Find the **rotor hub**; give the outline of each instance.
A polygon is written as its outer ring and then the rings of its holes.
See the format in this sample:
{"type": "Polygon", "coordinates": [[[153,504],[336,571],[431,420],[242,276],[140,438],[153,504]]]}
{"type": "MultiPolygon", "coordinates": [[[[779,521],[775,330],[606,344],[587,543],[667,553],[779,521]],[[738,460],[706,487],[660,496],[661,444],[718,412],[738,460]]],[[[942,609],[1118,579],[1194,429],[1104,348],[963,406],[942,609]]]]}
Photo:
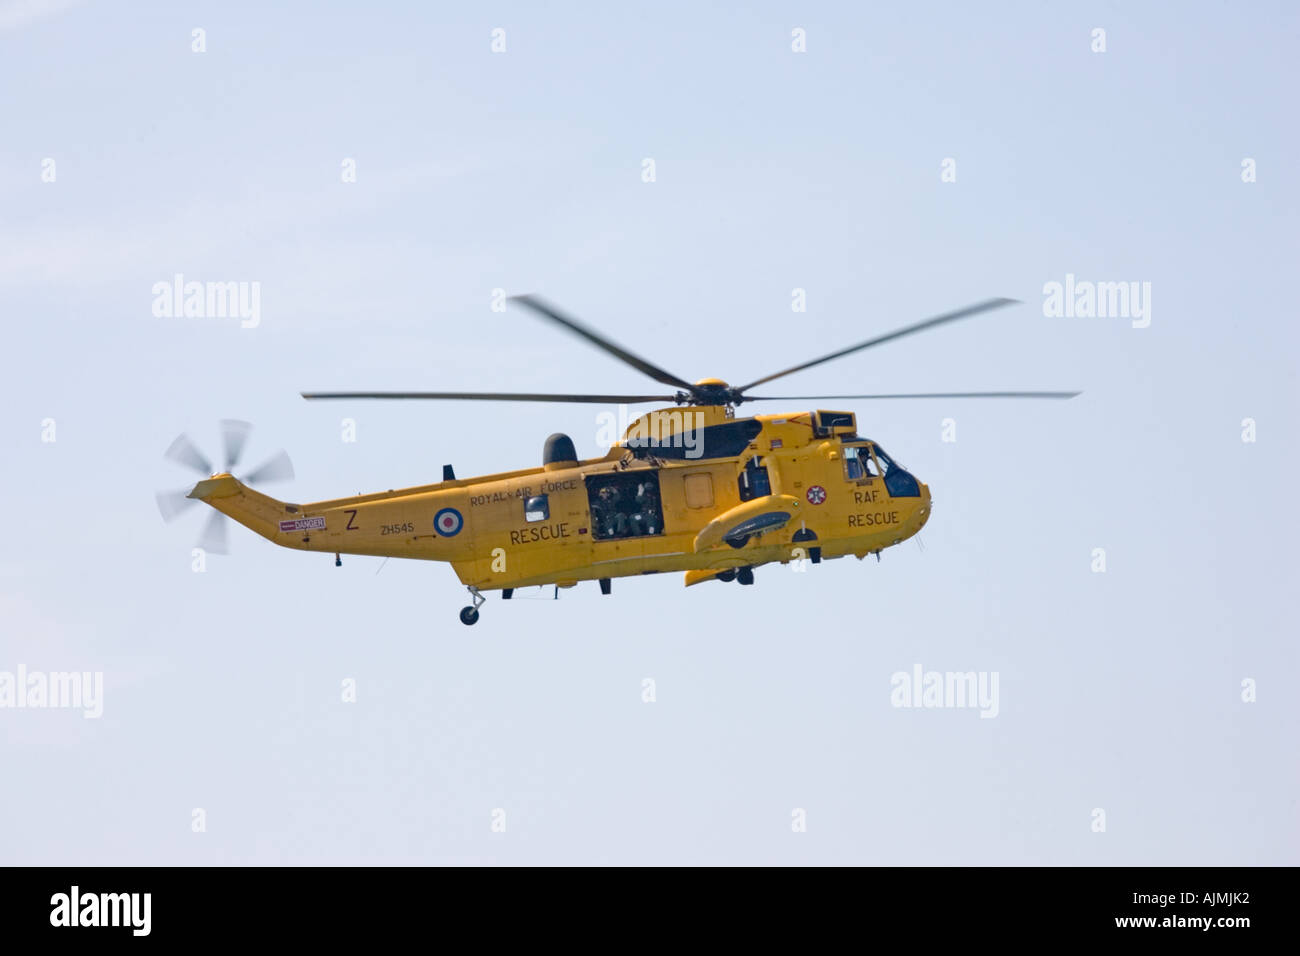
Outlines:
{"type": "Polygon", "coordinates": [[[703,406],[722,406],[738,404],[742,400],[737,391],[719,378],[705,378],[695,382],[689,391],[679,391],[676,396],[677,404],[691,404],[703,406]]]}

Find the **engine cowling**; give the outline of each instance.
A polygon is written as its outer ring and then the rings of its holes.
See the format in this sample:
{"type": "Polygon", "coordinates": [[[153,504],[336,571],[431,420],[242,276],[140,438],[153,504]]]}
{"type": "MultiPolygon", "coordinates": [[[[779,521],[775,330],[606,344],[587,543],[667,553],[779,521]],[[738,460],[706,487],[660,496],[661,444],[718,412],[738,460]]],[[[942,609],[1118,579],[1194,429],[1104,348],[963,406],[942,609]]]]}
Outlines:
{"type": "Polygon", "coordinates": [[[543,467],[547,470],[552,470],[560,468],[571,467],[577,464],[576,448],[571,438],[563,433],[554,433],[546,439],[543,450],[543,467]]]}

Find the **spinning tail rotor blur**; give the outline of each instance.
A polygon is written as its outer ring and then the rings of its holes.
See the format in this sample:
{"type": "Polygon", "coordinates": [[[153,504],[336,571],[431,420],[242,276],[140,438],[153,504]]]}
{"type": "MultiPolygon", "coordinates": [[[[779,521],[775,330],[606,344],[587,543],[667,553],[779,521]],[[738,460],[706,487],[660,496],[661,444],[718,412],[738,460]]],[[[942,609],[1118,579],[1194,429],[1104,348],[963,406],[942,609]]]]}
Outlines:
{"type": "MultiPolygon", "coordinates": [[[[240,461],[252,429],[251,423],[237,420],[221,420],[220,425],[222,444],[222,467],[219,472],[186,434],[179,435],[164,453],[164,458],[186,467],[205,478],[221,472],[233,474],[240,461]]],[[[286,452],[281,450],[244,475],[241,480],[248,484],[288,480],[294,477],[293,466],[286,452]]],[[[197,545],[209,553],[228,554],[227,534],[229,518],[215,510],[206,521],[197,545]]],[[[155,498],[164,522],[172,522],[196,503],[197,499],[188,497],[189,487],[178,490],[156,492],[155,498]]]]}

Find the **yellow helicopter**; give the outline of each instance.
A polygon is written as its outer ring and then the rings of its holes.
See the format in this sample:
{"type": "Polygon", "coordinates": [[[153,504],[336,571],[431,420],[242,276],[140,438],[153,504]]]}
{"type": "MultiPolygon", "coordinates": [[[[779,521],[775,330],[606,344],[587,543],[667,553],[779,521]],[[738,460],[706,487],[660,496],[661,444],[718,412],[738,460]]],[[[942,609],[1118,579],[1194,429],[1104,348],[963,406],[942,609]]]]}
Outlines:
{"type": "Polygon", "coordinates": [[[856,416],[850,411],[819,410],[736,418],[735,407],[751,401],[828,401],[909,398],[1008,398],[1069,399],[1079,392],[982,392],[788,397],[749,394],[751,388],[884,343],[1013,304],[1014,299],[991,299],[909,325],[736,387],[711,377],[691,383],[647,361],[535,296],[515,296],[514,301],[676,391],[665,395],[612,395],[446,392],[304,392],[305,400],[410,399],[615,404],[672,403],[637,418],[603,457],[579,460],[572,439],[560,433],[545,439],[541,466],[471,478],[457,478],[451,465],[444,466],[442,481],[429,485],[302,504],[286,503],[250,488],[252,482],[293,476],[283,453],[240,480],[231,474],[249,433],[245,422],[224,422],[226,468],[218,474],[184,435],[173,443],[166,456],[210,475],[188,491],[157,496],[165,519],[199,499],[214,508],[208,550],[224,551],[223,514],[283,547],[330,553],[398,557],[449,562],[472,597],[459,618],[467,626],[477,622],[485,591],[498,590],[509,600],[516,588],[538,585],[566,587],[594,578],[606,595],[616,577],[672,571],[684,571],[686,586],[714,580],[752,585],[757,565],[874,555],[915,535],[931,516],[931,491],[875,442],[857,434],[856,416]]]}

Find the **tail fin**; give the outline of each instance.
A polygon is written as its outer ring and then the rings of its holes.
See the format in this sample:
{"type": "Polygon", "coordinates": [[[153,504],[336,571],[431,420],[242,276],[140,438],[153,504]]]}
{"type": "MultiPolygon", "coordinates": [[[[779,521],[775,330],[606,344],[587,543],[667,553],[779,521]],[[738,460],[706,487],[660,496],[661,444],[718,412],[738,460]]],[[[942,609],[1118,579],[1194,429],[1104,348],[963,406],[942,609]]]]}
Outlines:
{"type": "Polygon", "coordinates": [[[278,544],[286,544],[282,537],[277,541],[280,520],[291,517],[297,510],[297,506],[290,505],[254,490],[229,474],[221,474],[198,482],[189,494],[189,498],[200,500],[264,537],[278,544]]]}

